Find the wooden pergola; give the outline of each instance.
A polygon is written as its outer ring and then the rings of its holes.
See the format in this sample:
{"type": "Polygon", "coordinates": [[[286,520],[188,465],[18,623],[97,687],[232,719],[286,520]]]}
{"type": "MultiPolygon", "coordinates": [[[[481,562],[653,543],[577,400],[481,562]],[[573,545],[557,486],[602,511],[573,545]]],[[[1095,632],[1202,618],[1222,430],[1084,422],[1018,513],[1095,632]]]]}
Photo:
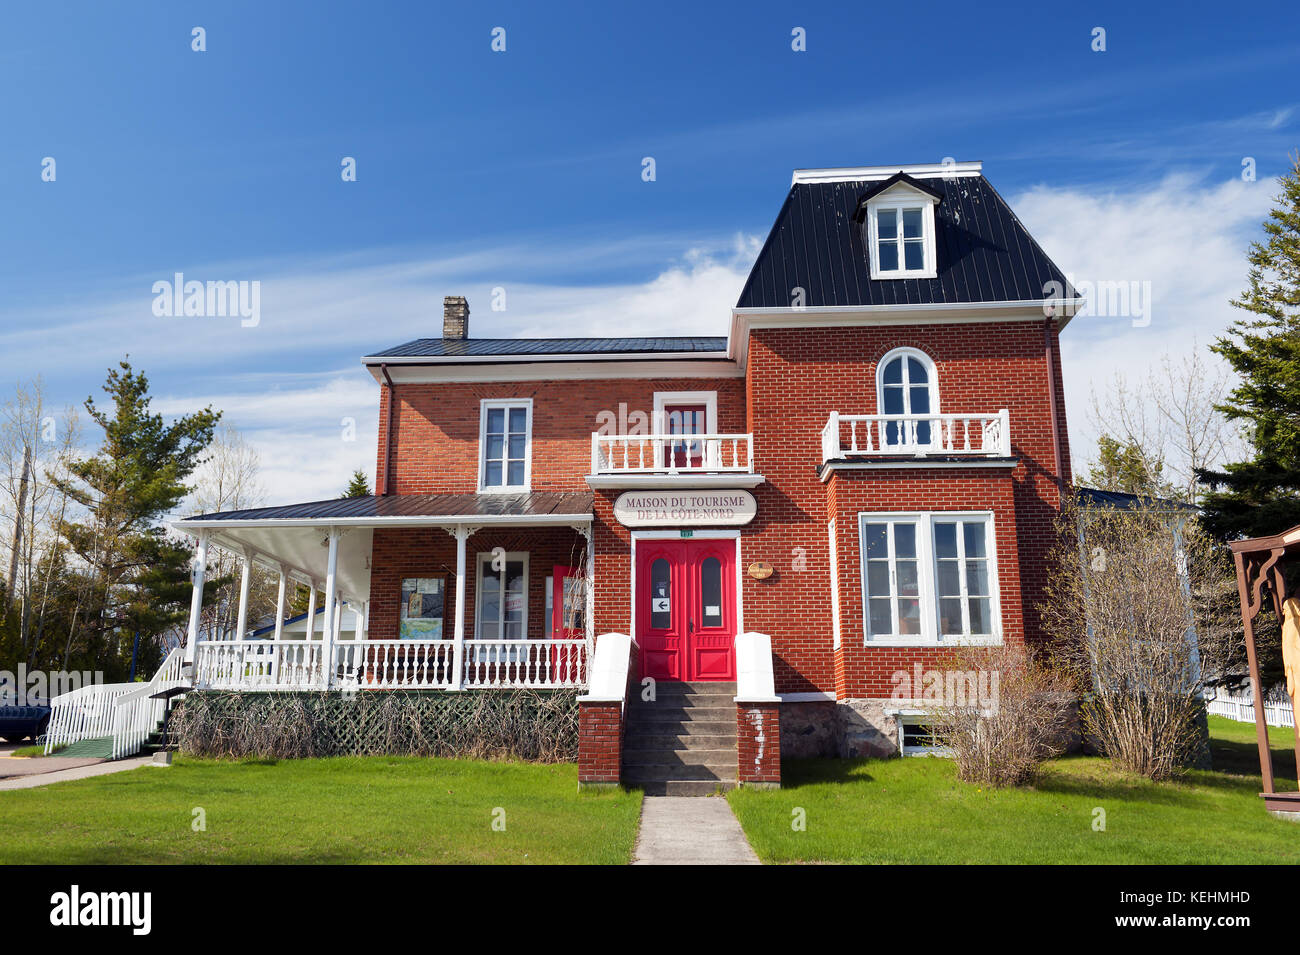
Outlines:
{"type": "MultiPolygon", "coordinates": [[[[1255,637],[1255,619],[1263,608],[1266,594],[1281,625],[1284,621],[1284,604],[1288,598],[1285,573],[1286,567],[1300,557],[1300,524],[1278,535],[1246,539],[1232,543],[1245,637],[1252,690],[1260,765],[1264,791],[1261,795],[1268,810],[1277,813],[1296,814],[1291,818],[1300,818],[1300,792],[1276,792],[1267,732],[1267,725],[1255,637]]],[[[1298,726],[1296,740],[1297,767],[1300,771],[1300,726],[1298,726]]],[[[1292,697],[1293,714],[1296,700],[1292,697]]]]}

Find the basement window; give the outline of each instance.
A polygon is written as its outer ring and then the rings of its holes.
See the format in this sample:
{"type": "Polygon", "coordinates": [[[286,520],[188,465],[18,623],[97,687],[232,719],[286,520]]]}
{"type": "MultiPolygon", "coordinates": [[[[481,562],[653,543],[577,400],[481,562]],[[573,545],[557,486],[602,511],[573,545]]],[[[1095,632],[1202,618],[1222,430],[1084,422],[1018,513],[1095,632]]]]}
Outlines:
{"type": "Polygon", "coordinates": [[[932,716],[921,714],[899,714],[897,718],[899,733],[899,750],[902,756],[950,756],[951,752],[945,742],[945,732],[943,727],[935,723],[932,716]]]}

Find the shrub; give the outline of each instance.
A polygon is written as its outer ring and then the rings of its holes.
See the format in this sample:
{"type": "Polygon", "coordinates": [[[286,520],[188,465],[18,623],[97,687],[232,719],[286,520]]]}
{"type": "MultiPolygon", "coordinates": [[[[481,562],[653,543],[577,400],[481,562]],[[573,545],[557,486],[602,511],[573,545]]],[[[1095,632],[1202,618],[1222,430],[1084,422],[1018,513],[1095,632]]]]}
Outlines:
{"type": "Polygon", "coordinates": [[[982,688],[977,698],[945,691],[945,699],[934,711],[943,741],[955,759],[961,780],[1000,787],[1033,783],[1043,762],[1065,751],[1073,734],[1075,707],[1074,685],[1065,673],[1034,661],[1022,646],[1006,645],[994,648],[964,648],[949,660],[945,686],[963,685],[982,688]]]}
{"type": "Polygon", "coordinates": [[[513,758],[543,762],[575,761],[577,754],[577,691],[568,690],[518,690],[439,692],[366,691],[354,693],[252,693],[201,691],[188,694],[169,724],[183,753],[219,757],[299,758],[352,755],[405,755],[488,758],[513,758]]]}

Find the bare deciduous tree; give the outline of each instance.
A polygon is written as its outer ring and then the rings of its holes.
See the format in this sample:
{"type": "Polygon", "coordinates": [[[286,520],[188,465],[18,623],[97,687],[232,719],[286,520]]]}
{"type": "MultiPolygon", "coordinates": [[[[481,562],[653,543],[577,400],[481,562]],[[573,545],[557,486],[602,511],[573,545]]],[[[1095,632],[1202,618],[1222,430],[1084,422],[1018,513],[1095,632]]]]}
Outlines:
{"type": "Polygon", "coordinates": [[[1140,451],[1148,474],[1162,474],[1171,485],[1171,492],[1187,502],[1196,502],[1203,490],[1197,471],[1214,467],[1238,454],[1242,446],[1239,428],[1216,409],[1227,397],[1232,373],[1222,365],[1209,362],[1195,346],[1191,352],[1178,360],[1165,353],[1140,381],[1132,382],[1117,372],[1102,396],[1093,390],[1091,416],[1094,429],[1140,451]]]}
{"type": "Polygon", "coordinates": [[[1219,672],[1238,640],[1229,597],[1234,584],[1227,565],[1190,510],[1142,505],[1131,509],[1071,507],[1062,515],[1061,540],[1050,564],[1047,598],[1040,608],[1044,625],[1060,656],[1089,690],[1083,709],[1084,729],[1120,768],[1156,779],[1167,778],[1203,756],[1204,675],[1219,672]]]}

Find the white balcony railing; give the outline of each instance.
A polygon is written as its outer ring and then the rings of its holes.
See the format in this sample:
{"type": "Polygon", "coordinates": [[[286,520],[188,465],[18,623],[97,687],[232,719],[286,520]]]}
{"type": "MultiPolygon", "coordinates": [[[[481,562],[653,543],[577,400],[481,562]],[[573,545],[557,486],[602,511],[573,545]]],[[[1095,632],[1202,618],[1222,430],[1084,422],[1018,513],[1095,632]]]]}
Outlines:
{"type": "MultiPolygon", "coordinates": [[[[385,689],[445,689],[455,686],[454,640],[352,640],[336,643],[329,670],[324,665],[324,642],[319,640],[231,640],[198,642],[195,657],[195,687],[201,689],[254,690],[385,689]]],[[[587,647],[585,639],[550,640],[465,640],[462,688],[540,688],[585,687],[587,679],[587,647]]]]}
{"type": "Polygon", "coordinates": [[[753,442],[751,434],[707,434],[685,435],[657,434],[633,435],[608,435],[593,432],[591,470],[592,475],[708,473],[753,473],[753,442]]]}
{"type": "Polygon", "coordinates": [[[995,413],[970,415],[950,414],[914,415],[848,415],[832,412],[822,431],[822,463],[854,455],[927,457],[935,456],[1006,457],[1011,455],[1009,416],[1006,408],[995,413]]]}

